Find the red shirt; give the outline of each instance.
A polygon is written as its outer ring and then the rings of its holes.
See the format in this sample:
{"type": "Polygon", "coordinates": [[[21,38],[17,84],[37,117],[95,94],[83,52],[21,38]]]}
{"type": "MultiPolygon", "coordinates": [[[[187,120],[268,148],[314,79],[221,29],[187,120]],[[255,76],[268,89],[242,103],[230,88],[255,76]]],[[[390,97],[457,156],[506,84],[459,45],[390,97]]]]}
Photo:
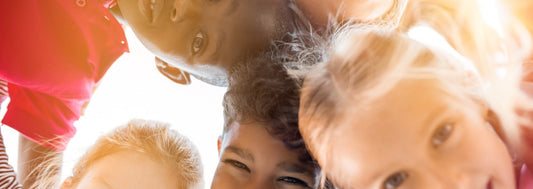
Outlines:
{"type": "Polygon", "coordinates": [[[76,131],[73,124],[81,115],[81,108],[90,98],[94,87],[111,65],[119,56],[128,51],[126,40],[121,26],[111,13],[106,9],[110,1],[92,0],[23,0],[19,1],[0,1],[1,16],[0,22],[0,78],[9,82],[8,89],[11,100],[6,114],[1,122],[15,129],[28,138],[42,145],[58,150],[63,150],[76,131]]]}

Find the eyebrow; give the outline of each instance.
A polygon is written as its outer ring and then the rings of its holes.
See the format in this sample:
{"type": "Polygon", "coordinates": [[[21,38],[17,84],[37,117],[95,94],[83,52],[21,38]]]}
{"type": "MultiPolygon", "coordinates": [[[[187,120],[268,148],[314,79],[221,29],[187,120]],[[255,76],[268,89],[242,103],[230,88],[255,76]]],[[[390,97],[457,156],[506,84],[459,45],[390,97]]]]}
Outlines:
{"type": "Polygon", "coordinates": [[[434,125],[435,125],[440,121],[442,120],[444,116],[443,114],[449,111],[449,107],[447,107],[444,105],[439,105],[434,111],[427,113],[428,117],[426,117],[422,123],[423,124],[425,125],[420,131],[421,136],[425,136],[427,132],[431,136],[434,129],[434,125]]]}
{"type": "Polygon", "coordinates": [[[254,160],[254,158],[251,153],[243,149],[233,146],[229,146],[224,150],[226,150],[235,154],[236,154],[241,157],[245,159],[249,160],[253,162],[254,160]]]}
{"type": "Polygon", "coordinates": [[[294,163],[287,162],[283,162],[281,163],[280,163],[275,167],[279,168],[284,171],[294,173],[303,174],[307,175],[311,177],[314,177],[315,175],[314,171],[308,168],[294,163]]]}
{"type": "Polygon", "coordinates": [[[91,179],[91,182],[95,183],[93,182],[99,183],[103,185],[109,189],[113,189],[114,187],[111,186],[110,183],[107,182],[107,178],[106,177],[102,177],[101,175],[97,176],[96,176],[91,179]]]}

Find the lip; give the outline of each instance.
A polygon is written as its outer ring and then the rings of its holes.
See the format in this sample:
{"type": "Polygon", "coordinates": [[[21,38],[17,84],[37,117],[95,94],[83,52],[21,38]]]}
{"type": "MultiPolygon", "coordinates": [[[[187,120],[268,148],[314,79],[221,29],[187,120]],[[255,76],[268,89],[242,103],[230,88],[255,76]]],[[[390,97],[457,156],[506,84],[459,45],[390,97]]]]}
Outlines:
{"type": "Polygon", "coordinates": [[[486,185],[486,189],[493,189],[493,186],[492,179],[489,179],[489,180],[486,185]]]}
{"type": "Polygon", "coordinates": [[[164,5],[164,0],[138,0],[138,6],[141,13],[147,20],[148,22],[153,23],[156,21],[162,10],[164,5]]]}

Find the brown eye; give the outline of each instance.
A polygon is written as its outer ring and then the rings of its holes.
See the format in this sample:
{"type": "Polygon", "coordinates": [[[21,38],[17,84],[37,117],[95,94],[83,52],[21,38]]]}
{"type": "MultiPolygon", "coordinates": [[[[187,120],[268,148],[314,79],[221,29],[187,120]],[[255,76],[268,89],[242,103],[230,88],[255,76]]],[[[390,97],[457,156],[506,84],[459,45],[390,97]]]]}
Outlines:
{"type": "Polygon", "coordinates": [[[395,189],[399,187],[405,181],[408,176],[409,175],[405,172],[397,172],[387,178],[383,184],[383,188],[386,189],[395,189]]]}
{"type": "Polygon", "coordinates": [[[433,146],[437,147],[439,146],[447,140],[451,134],[453,130],[453,126],[451,124],[447,124],[438,128],[435,132],[432,137],[432,142],[433,146]]]}
{"type": "Polygon", "coordinates": [[[229,159],[225,159],[227,160],[222,161],[240,170],[246,171],[247,172],[251,172],[251,171],[245,164],[235,160],[229,159]]]}
{"type": "Polygon", "coordinates": [[[203,50],[206,44],[206,37],[204,33],[202,32],[198,32],[195,36],[193,40],[191,48],[193,55],[194,55],[203,50]]]}

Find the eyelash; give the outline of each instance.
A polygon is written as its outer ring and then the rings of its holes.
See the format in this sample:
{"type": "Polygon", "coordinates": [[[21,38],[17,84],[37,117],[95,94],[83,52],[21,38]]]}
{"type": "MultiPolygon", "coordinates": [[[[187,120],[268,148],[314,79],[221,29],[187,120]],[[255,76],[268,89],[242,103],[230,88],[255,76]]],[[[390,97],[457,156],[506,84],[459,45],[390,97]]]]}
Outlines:
{"type": "Polygon", "coordinates": [[[437,147],[443,144],[451,135],[454,129],[453,125],[451,124],[445,124],[437,129],[434,133],[431,140],[433,146],[436,147],[437,147]]]}
{"type": "Polygon", "coordinates": [[[402,172],[397,172],[393,174],[386,179],[383,184],[383,189],[394,189],[400,186],[408,178],[408,174],[406,172],[400,171],[402,172]]]}
{"type": "Polygon", "coordinates": [[[193,55],[195,55],[202,51],[205,47],[207,43],[207,35],[203,32],[197,32],[193,38],[191,46],[191,51],[193,55]],[[198,40],[200,41],[197,41],[198,40]],[[198,45],[200,46],[197,46],[198,45]]]}
{"type": "MultiPolygon", "coordinates": [[[[299,185],[308,188],[310,188],[310,186],[305,182],[299,179],[292,177],[281,177],[276,180],[283,182],[294,185],[299,185]]],[[[230,159],[227,159],[223,161],[223,162],[227,163],[238,169],[241,169],[247,171],[247,172],[251,172],[251,170],[244,164],[238,161],[230,159]]]]}
{"type": "Polygon", "coordinates": [[[229,164],[238,169],[240,169],[244,170],[248,172],[252,172],[251,171],[245,164],[235,160],[230,159],[226,159],[225,161],[224,159],[224,162],[229,164]]]}
{"type": "Polygon", "coordinates": [[[279,180],[278,181],[284,182],[290,184],[294,185],[298,185],[308,188],[310,188],[310,186],[305,182],[299,179],[292,177],[281,177],[277,179],[279,180]]]}

